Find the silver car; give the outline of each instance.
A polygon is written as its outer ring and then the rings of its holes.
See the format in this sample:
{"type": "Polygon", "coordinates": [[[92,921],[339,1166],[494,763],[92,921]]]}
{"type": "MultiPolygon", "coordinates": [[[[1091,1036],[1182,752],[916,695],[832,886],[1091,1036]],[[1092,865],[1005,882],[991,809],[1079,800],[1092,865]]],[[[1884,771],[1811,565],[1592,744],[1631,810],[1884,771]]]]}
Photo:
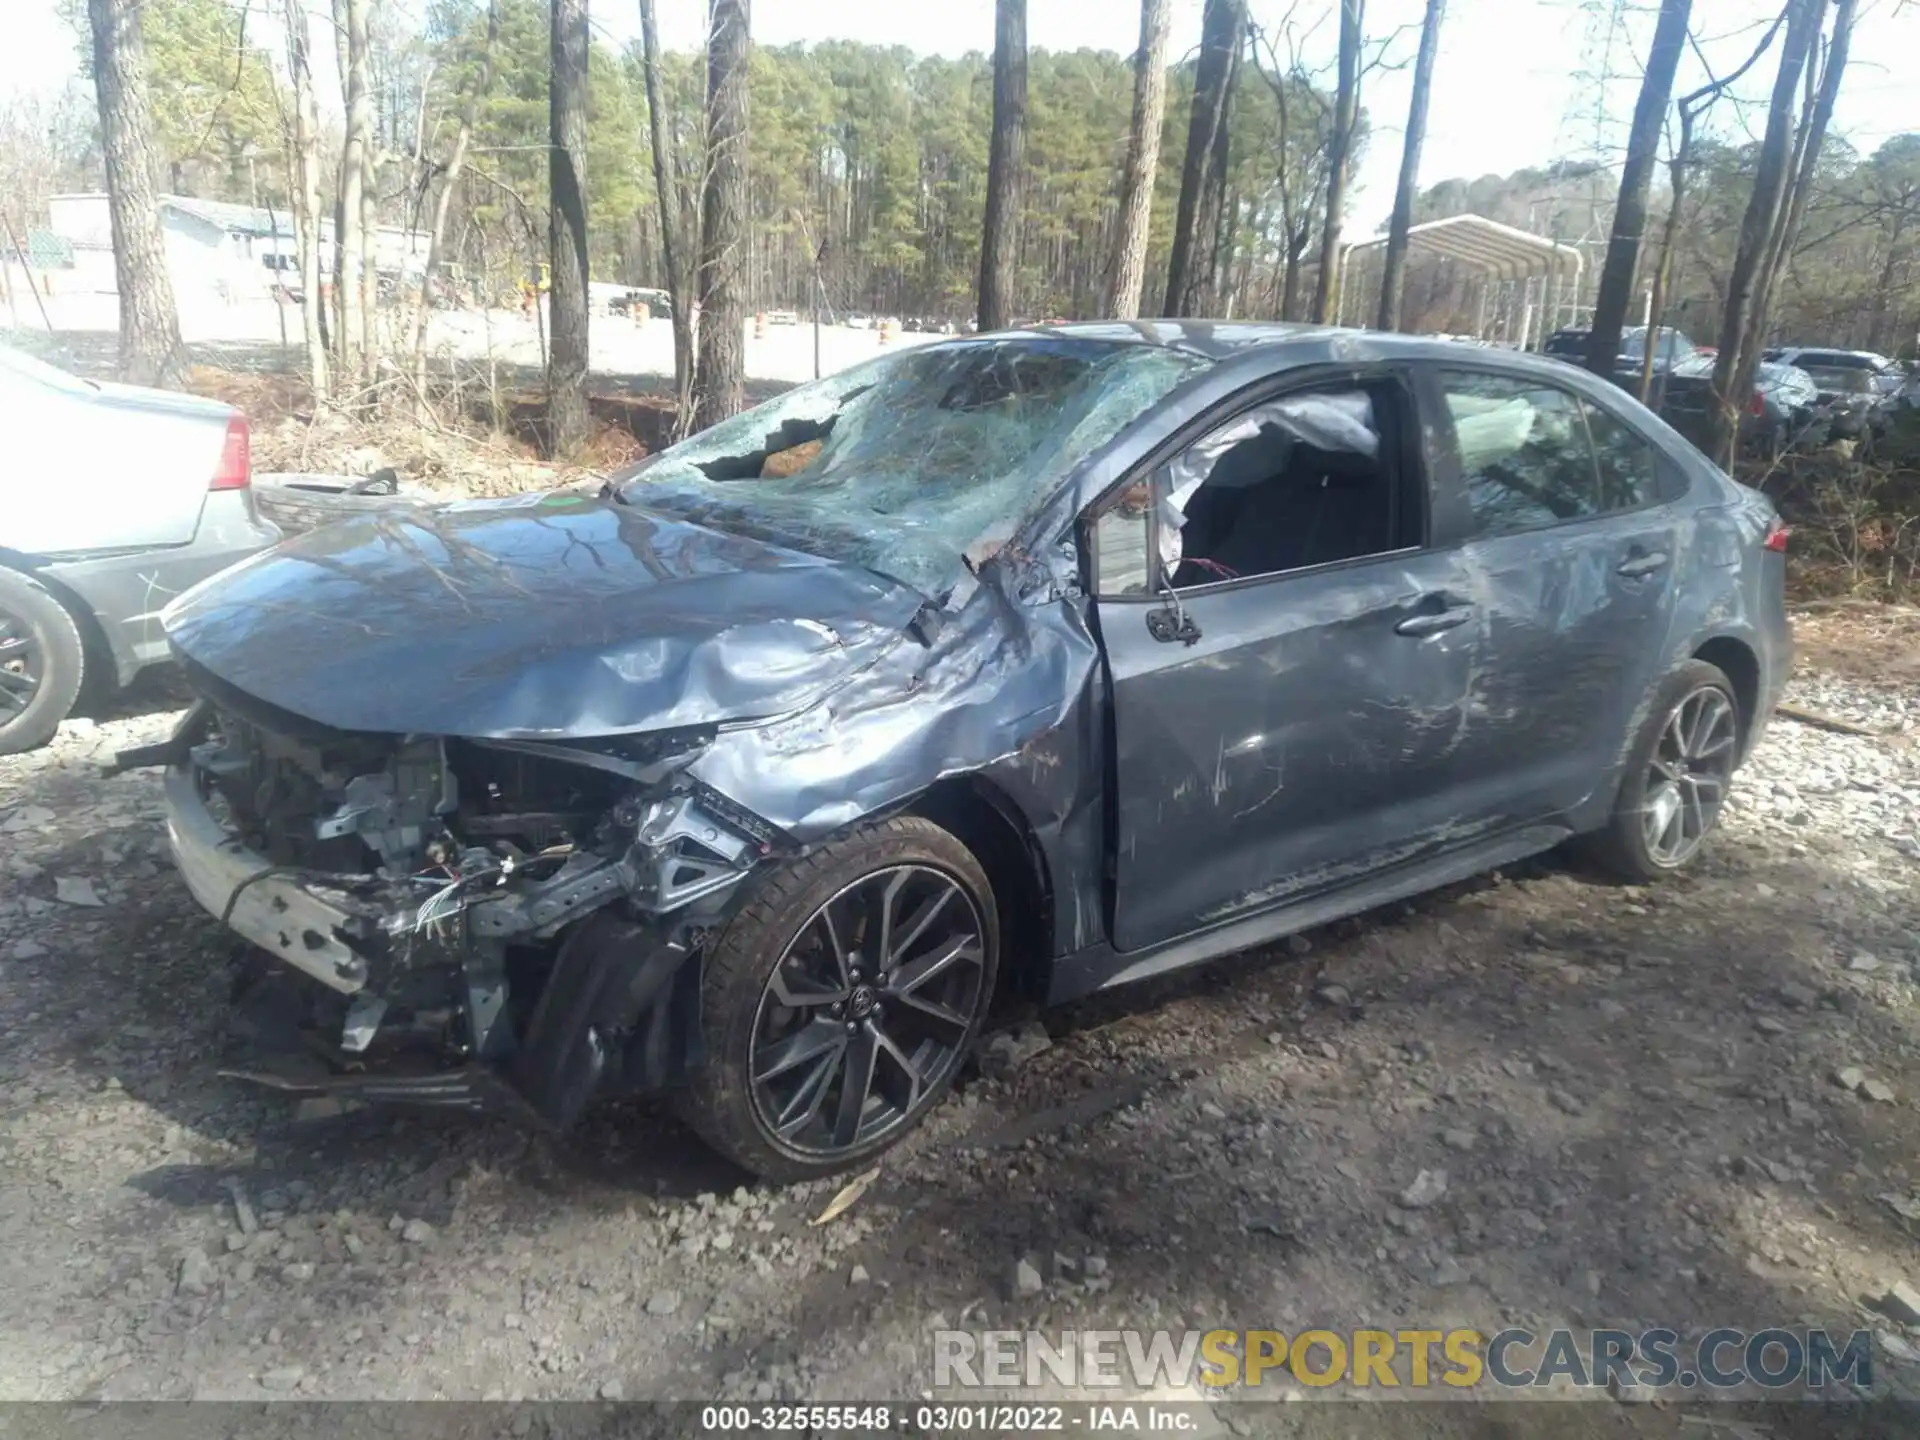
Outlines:
{"type": "Polygon", "coordinates": [[[7,446],[0,467],[0,755],[33,748],[49,740],[86,688],[96,695],[125,684],[143,668],[170,658],[158,613],[173,596],[280,539],[278,528],[258,516],[251,484],[250,433],[246,416],[225,404],[177,393],[86,380],[0,345],[0,432],[7,446]]]}

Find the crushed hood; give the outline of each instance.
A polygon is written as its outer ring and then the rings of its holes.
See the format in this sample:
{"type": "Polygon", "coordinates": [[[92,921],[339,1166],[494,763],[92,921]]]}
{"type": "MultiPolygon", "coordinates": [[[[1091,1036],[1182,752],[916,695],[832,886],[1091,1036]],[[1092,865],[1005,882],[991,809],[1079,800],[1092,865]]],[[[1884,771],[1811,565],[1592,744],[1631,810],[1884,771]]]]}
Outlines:
{"type": "Polygon", "coordinates": [[[606,499],[563,493],[442,507],[399,506],[300,535],[180,596],[162,617],[178,652],[222,681],[273,705],[341,729],[496,738],[578,737],[700,725],[783,713],[811,704],[898,641],[925,601],[917,591],[871,571],[670,519],[606,499]]]}

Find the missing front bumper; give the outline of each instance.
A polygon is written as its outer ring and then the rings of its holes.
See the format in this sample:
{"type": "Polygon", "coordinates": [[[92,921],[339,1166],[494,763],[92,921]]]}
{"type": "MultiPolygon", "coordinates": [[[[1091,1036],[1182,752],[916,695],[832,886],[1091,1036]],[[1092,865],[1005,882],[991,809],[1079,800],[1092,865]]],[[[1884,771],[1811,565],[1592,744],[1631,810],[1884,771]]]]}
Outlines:
{"type": "Polygon", "coordinates": [[[352,995],[367,986],[369,962],[345,937],[374,934],[378,923],[342,892],[327,892],[239,844],[209,810],[190,769],[183,764],[169,767],[164,782],[169,842],[176,865],[196,901],[230,928],[288,965],[339,993],[352,995]]]}

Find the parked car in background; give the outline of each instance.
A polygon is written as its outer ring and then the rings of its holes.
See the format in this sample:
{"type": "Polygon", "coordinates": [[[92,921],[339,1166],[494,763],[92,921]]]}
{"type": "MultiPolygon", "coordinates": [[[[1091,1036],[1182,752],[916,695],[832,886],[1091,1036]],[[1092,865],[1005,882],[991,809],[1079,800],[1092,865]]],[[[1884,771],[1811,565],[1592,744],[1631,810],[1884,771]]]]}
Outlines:
{"type": "MultiPolygon", "coordinates": [[[[1646,327],[1630,327],[1624,330],[1612,374],[1616,383],[1631,391],[1638,391],[1649,343],[1649,333],[1646,327]]],[[[1655,347],[1653,374],[1659,378],[1697,353],[1693,343],[1681,332],[1671,327],[1661,327],[1655,347]]],[[[1542,353],[1580,366],[1585,367],[1590,330],[1584,329],[1562,329],[1549,336],[1542,346],[1542,353]]]]}
{"type": "Polygon", "coordinates": [[[251,486],[250,433],[246,417],[225,404],[173,392],[87,381],[16,350],[0,345],[0,424],[9,457],[0,470],[0,754],[27,750],[48,741],[86,687],[98,694],[126,684],[143,668],[170,658],[159,614],[166,603],[207,577],[279,540],[279,531],[259,516],[251,486]]]}
{"type": "MultiPolygon", "coordinates": [[[[1806,372],[1791,366],[1762,361],[1756,368],[1754,389],[1740,413],[1738,430],[1741,446],[1775,456],[1802,440],[1826,440],[1830,420],[1815,382],[1806,372]]],[[[1698,354],[1676,365],[1665,378],[1659,396],[1659,414],[1697,445],[1704,441],[1713,410],[1714,357],[1698,354]]]]}
{"type": "Polygon", "coordinates": [[[171,740],[122,761],[164,766],[170,837],[185,882],[202,905],[260,948],[335,1071],[256,1069],[279,1088],[470,1107],[498,1100],[567,1126],[596,1095],[667,1089],[711,1144],[761,1175],[788,1180],[861,1166],[906,1134],[951,1087],[998,992],[1060,1002],[1241,950],[1583,837],[1621,875],[1648,882],[1697,857],[1788,676],[1784,529],[1766,496],[1734,482],[1603,379],[1540,358],[1393,335],[1236,321],[1080,324],[905,347],[796,389],[650,457],[594,495],[551,493],[350,521],[297,538],[169,607],[165,628],[200,699],[171,740]]]}
{"type": "Polygon", "coordinates": [[[1778,352],[1795,355],[1797,365],[1817,384],[1821,412],[1826,419],[1829,439],[1856,440],[1880,433],[1885,427],[1892,395],[1882,391],[1881,372],[1860,364],[1827,365],[1818,362],[1830,358],[1835,352],[1801,350],[1778,352]]]}
{"type": "MultiPolygon", "coordinates": [[[[1814,347],[1784,346],[1763,351],[1763,359],[1797,366],[1812,372],[1858,371],[1870,377],[1872,392],[1883,397],[1891,397],[1899,392],[1908,378],[1907,370],[1898,362],[1873,352],[1814,347]]],[[[1836,393],[1864,394],[1856,385],[1836,393]]]]}

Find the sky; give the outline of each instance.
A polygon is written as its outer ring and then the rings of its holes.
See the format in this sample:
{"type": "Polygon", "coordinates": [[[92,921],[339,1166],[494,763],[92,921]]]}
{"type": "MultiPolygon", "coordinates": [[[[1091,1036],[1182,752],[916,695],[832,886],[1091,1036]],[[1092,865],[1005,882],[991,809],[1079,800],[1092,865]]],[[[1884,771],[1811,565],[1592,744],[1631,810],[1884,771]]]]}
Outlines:
{"type": "MultiPolygon", "coordinates": [[[[1420,183],[1509,172],[1564,157],[1612,156],[1630,109],[1651,23],[1652,0],[1628,0],[1635,12],[1610,53],[1602,41],[1607,0],[1450,0],[1436,72],[1420,183]],[[1600,137],[1592,120],[1602,90],[1615,128],[1600,137]],[[1604,88],[1596,76],[1617,76],[1604,88]]],[[[752,0],[752,30],[759,44],[847,38],[951,56],[992,48],[994,0],[752,0]]],[[[1833,128],[1863,152],[1920,123],[1920,4],[1861,0],[1862,14],[1833,128]]],[[[1384,66],[1365,78],[1362,100],[1372,119],[1372,140],[1357,174],[1350,228],[1368,234],[1382,225],[1393,200],[1423,0],[1366,0],[1366,32],[1385,44],[1384,66]]],[[[0,0],[7,30],[0,56],[0,94],[60,89],[77,73],[73,39],[56,14],[56,0],[0,0]]],[[[1050,49],[1097,48],[1128,55],[1138,46],[1138,0],[1029,0],[1029,44],[1050,49]]],[[[1779,0],[1695,0],[1693,28],[1705,56],[1721,74],[1744,59],[1779,0]]],[[[1254,21],[1273,29],[1292,11],[1308,65],[1332,73],[1335,0],[1250,0],[1254,21]]],[[[657,0],[665,47],[692,49],[703,41],[705,0],[657,0]]],[[[636,0],[591,0],[593,24],[601,39],[623,46],[638,35],[636,0]]],[[[1172,57],[1190,54],[1198,45],[1201,0],[1174,0],[1172,57]]],[[[1739,89],[1747,100],[1764,101],[1773,67],[1765,60],[1739,89]]],[[[1723,111],[1728,127],[1760,123],[1757,104],[1723,111]]],[[[333,73],[324,25],[316,25],[316,72],[333,73]]],[[[1678,83],[1683,90],[1703,82],[1705,71],[1691,55],[1678,83]]]]}

